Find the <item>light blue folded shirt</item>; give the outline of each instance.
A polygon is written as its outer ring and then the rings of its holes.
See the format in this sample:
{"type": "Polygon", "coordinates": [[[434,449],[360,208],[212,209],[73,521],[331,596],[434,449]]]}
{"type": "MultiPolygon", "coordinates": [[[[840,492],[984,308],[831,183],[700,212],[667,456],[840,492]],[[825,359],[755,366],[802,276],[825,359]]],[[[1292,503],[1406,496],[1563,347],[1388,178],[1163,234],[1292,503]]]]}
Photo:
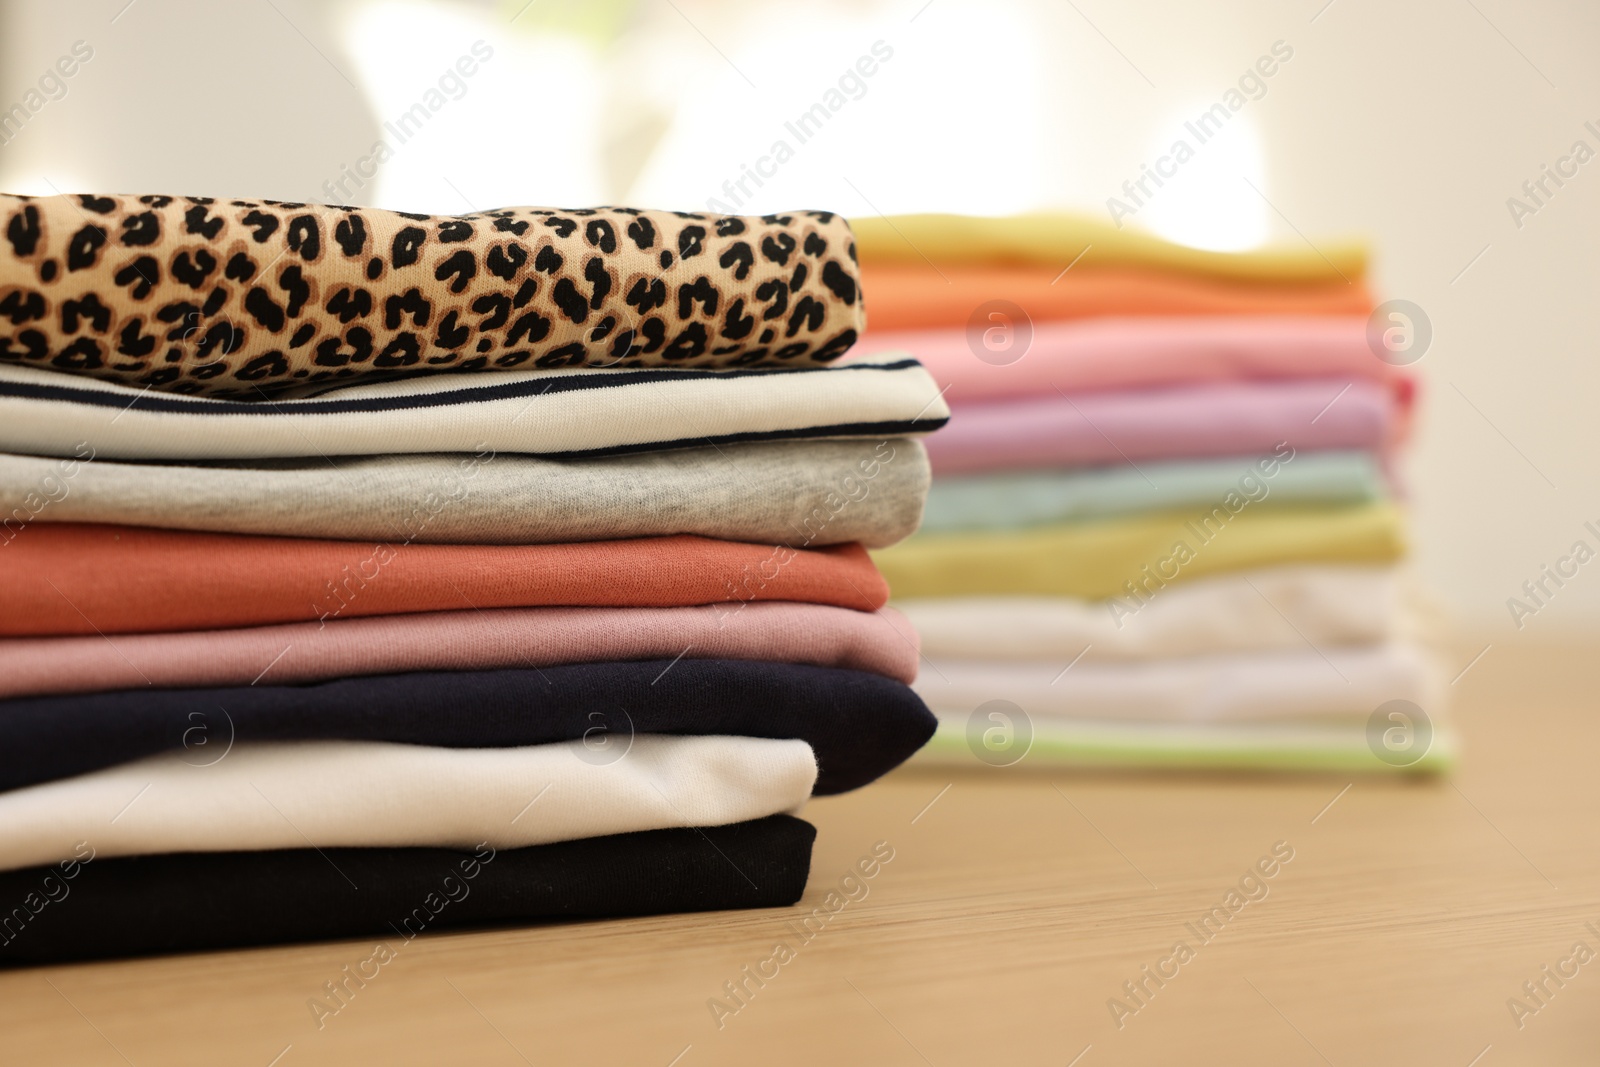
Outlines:
{"type": "Polygon", "coordinates": [[[1263,475],[1257,464],[1261,457],[1249,456],[1065,470],[1023,471],[1013,473],[933,478],[921,527],[923,531],[1008,530],[1043,524],[1217,504],[1232,491],[1257,503],[1338,504],[1376,501],[1388,496],[1386,479],[1374,454],[1362,451],[1300,452],[1287,462],[1281,462],[1272,476],[1263,475]]]}

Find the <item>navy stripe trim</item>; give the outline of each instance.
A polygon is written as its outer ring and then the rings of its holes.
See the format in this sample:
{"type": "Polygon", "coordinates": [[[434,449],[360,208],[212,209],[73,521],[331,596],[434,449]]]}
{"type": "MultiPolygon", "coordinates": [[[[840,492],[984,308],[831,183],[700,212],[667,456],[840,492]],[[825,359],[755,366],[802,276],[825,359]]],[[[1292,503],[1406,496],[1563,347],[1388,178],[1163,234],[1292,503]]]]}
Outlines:
{"type": "MultiPolygon", "coordinates": [[[[594,449],[548,453],[530,453],[546,459],[589,458],[716,445],[772,441],[838,438],[892,438],[918,436],[936,431],[948,423],[948,417],[914,420],[842,424],[773,431],[758,431],[598,448],[594,449]]],[[[508,450],[500,450],[509,454],[517,454],[508,450]]]]}
{"type": "Polygon", "coordinates": [[[554,375],[550,378],[491,386],[478,386],[418,395],[336,400],[220,401],[189,397],[141,394],[130,401],[127,396],[81,388],[0,381],[0,397],[63,402],[140,411],[194,415],[320,415],[430,408],[639,384],[679,381],[720,381],[740,378],[853,371],[898,371],[922,366],[917,360],[909,358],[886,364],[858,363],[819,367],[709,370],[679,369],[653,369],[597,374],[578,372],[554,375]]]}

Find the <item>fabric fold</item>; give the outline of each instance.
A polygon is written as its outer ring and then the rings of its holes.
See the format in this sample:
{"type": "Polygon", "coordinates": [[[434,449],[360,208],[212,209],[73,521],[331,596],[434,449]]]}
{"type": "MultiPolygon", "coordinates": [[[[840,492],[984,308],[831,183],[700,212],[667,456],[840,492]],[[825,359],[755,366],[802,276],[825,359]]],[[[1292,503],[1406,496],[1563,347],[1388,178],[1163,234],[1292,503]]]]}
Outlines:
{"type": "Polygon", "coordinates": [[[709,736],[661,737],[640,735],[620,760],[593,759],[582,741],[497,749],[450,749],[378,742],[314,742],[238,744],[222,759],[203,767],[184,760],[187,752],[167,753],[118,767],[0,794],[0,871],[37,866],[70,859],[83,841],[104,857],[169,853],[343,847],[512,848],[651,829],[716,826],[797,810],[811,794],[817,768],[811,749],[802,741],[709,736]]]}
{"type": "Polygon", "coordinates": [[[980,331],[1000,324],[988,312],[1000,312],[1006,329],[1015,329],[1022,320],[1017,312],[1033,323],[1105,317],[1286,316],[1369,316],[1374,305],[1363,281],[1280,282],[1238,281],[1123,267],[1063,271],[1064,266],[1013,266],[933,265],[920,261],[864,266],[862,282],[870,304],[871,329],[887,331],[977,327],[980,331]]]}
{"type": "Polygon", "coordinates": [[[1192,275],[1276,283],[1352,281],[1364,277],[1368,255],[1363,241],[1321,241],[1315,249],[1286,245],[1246,251],[1213,251],[1169,242],[1151,233],[1098,218],[1059,212],[1034,212],[998,218],[929,213],[851,219],[860,260],[867,268],[885,264],[1031,264],[1059,271],[1066,265],[1093,270],[1113,266],[1179,271],[1192,275]]]}
{"type": "Polygon", "coordinates": [[[1325,450],[1382,451],[1397,438],[1400,425],[1391,393],[1370,381],[1316,380],[1290,382],[1209,384],[1156,390],[1046,397],[968,406],[944,432],[926,442],[935,477],[956,474],[1254,454],[1259,457],[1325,450]]]}
{"type": "Polygon", "coordinates": [[[728,540],[806,545],[858,541],[872,548],[892,544],[916,529],[929,478],[926,454],[918,441],[896,438],[873,441],[805,441],[729,445],[565,461],[517,454],[411,454],[187,465],[94,461],[63,464],[59,459],[0,454],[0,543],[35,521],[110,523],[189,530],[353,540],[402,538],[415,543],[532,544],[691,534],[728,540]]]}
{"type": "Polygon", "coordinates": [[[344,679],[303,686],[251,685],[231,688],[123,691],[0,701],[0,791],[87,773],[179,748],[194,765],[224,760],[231,746],[286,741],[376,741],[459,749],[506,748],[570,741],[584,742],[586,757],[600,763],[623,758],[640,735],[720,735],[806,741],[817,758],[817,795],[847,791],[869,783],[903,762],[931,736],[935,723],[918,697],[901,682],[862,672],[781,663],[680,658],[626,662],[595,662],[537,669],[413,673],[344,679]]]}
{"type": "Polygon", "coordinates": [[[920,361],[942,388],[951,406],[1023,397],[1158,388],[1214,382],[1293,380],[1315,378],[1385,382],[1404,400],[1414,388],[1413,380],[1375,356],[1367,341],[1365,318],[1348,316],[1236,316],[1086,319],[1015,324],[1013,334],[988,336],[997,349],[988,349],[985,334],[956,328],[870,332],[854,350],[864,355],[890,351],[909,353],[920,361]]]}
{"type": "MultiPolygon", "coordinates": [[[[1008,774],[1032,770],[1049,773],[1068,767],[1086,769],[1398,775],[1428,775],[1448,772],[1457,762],[1461,741],[1448,724],[1436,724],[1426,749],[1410,761],[1390,762],[1375,754],[1368,739],[1366,716],[1351,715],[1337,722],[1312,724],[1294,722],[1204,723],[1101,722],[1087,719],[1044,720],[1034,723],[1025,754],[1008,768],[1008,774]]],[[[980,768],[963,717],[942,719],[937,733],[915,759],[915,766],[933,768],[980,768]]]]}
{"type": "Polygon", "coordinates": [[[930,533],[970,530],[1008,530],[1050,523],[1100,518],[1185,507],[1201,508],[1236,492],[1257,504],[1332,505],[1370,503],[1386,496],[1386,480],[1377,457],[1363,451],[1298,452],[1291,462],[1271,463],[1272,476],[1266,477],[1258,455],[1076,469],[1005,472],[939,478],[930,486],[921,530],[930,533]]]}
{"type": "Polygon", "coordinates": [[[1173,512],[1036,527],[1022,531],[919,535],[873,556],[896,598],[1030,595],[1119,600],[1118,616],[1132,616],[1160,598],[1170,584],[1230,571],[1295,563],[1386,563],[1396,561],[1405,551],[1399,514],[1389,503],[1337,508],[1229,508],[1219,503],[1211,511],[1173,512]]]}
{"type": "Polygon", "coordinates": [[[195,630],[445,610],[543,606],[669,607],[724,603],[730,613],[751,601],[799,601],[874,611],[885,605],[887,588],[864,549],[853,544],[804,549],[711,540],[688,536],[530,546],[433,545],[327,541],[183,532],[106,525],[39,524],[0,547],[0,586],[8,589],[8,610],[0,619],[0,635],[35,636],[195,630]]]}
{"type": "Polygon", "coordinates": [[[58,865],[0,872],[0,901],[45,901],[0,931],[0,966],[41,965],[162,953],[191,952],[335,939],[378,938],[377,944],[352,968],[370,980],[420,934],[477,927],[792,905],[802,897],[808,876],[815,829],[800,818],[776,815],[722,826],[649,830],[513,849],[345,848],[175,853],[123,858],[99,858],[88,844],[82,856],[58,865]]]}
{"type": "Polygon", "coordinates": [[[1382,705],[1398,699],[1424,709],[1437,708],[1441,685],[1431,661],[1419,650],[1399,643],[1368,647],[1256,651],[1132,663],[1079,663],[1066,670],[1054,661],[1020,663],[971,660],[932,660],[915,687],[940,717],[966,714],[993,700],[1010,701],[1031,720],[1060,719],[1144,722],[1196,722],[1307,721],[1353,717],[1363,722],[1382,705]]]}
{"type": "Polygon", "coordinates": [[[917,631],[897,612],[887,607],[875,613],[822,605],[776,601],[747,603],[735,613],[718,606],[671,608],[567,608],[473,609],[179,633],[0,639],[0,698],[134,689],[306,684],[341,677],[424,671],[470,671],[515,668],[547,668],[571,663],[684,658],[765,661],[866,671],[909,684],[915,677],[918,663],[917,631]]]}
{"type": "Polygon", "coordinates": [[[1301,565],[1224,573],[1174,585],[1144,603],[1030,596],[976,596],[945,599],[905,599],[896,604],[920,635],[923,654],[934,662],[949,660],[1076,663],[1149,662],[1203,655],[1302,649],[1377,645],[1395,638],[1400,626],[1399,576],[1391,566],[1301,565]]]}
{"type": "Polygon", "coordinates": [[[687,368],[605,369],[442,374],[389,383],[328,387],[316,395],[266,404],[169,394],[24,366],[0,366],[0,451],[75,458],[197,460],[437,453],[523,453],[549,456],[594,455],[762,441],[822,438],[889,438],[930,433],[949,419],[937,386],[914,359],[886,355],[829,367],[711,370],[687,368]]]}
{"type": "Polygon", "coordinates": [[[845,220],[830,212],[798,211],[755,217],[603,207],[568,210],[518,206],[453,216],[359,207],[203,197],[98,195],[0,196],[0,288],[14,308],[0,358],[160,390],[266,400],[315,382],[443,370],[692,363],[713,366],[836,359],[857,338],[864,320],[852,234],[845,220]]]}

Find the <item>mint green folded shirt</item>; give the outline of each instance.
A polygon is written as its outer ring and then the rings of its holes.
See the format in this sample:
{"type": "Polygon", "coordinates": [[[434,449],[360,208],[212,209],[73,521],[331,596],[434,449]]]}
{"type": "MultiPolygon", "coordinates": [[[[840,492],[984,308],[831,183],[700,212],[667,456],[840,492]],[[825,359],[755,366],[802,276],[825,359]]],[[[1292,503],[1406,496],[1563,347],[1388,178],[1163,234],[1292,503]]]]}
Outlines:
{"type": "Polygon", "coordinates": [[[1020,471],[1015,473],[933,478],[922,522],[923,531],[1006,530],[1058,522],[1213,504],[1232,491],[1261,503],[1338,504],[1376,501],[1387,496],[1386,481],[1375,455],[1361,451],[1300,452],[1287,462],[1280,462],[1271,478],[1263,475],[1257,465],[1261,457],[1248,456],[1071,470],[1020,471]]]}
{"type": "MultiPolygon", "coordinates": [[[[1416,762],[1397,766],[1375,756],[1366,735],[1365,715],[1354,715],[1345,721],[1310,724],[1293,723],[1201,724],[1110,723],[1087,720],[1052,722],[1033,721],[1014,754],[1006,753],[998,764],[1011,773],[1059,773],[1064,767],[1130,770],[1249,771],[1309,773],[1430,775],[1449,772],[1458,762],[1460,741],[1450,724],[1436,724],[1430,746],[1416,762]]],[[[942,718],[933,739],[910,760],[909,767],[983,769],[973,741],[969,737],[966,715],[942,718]]]]}

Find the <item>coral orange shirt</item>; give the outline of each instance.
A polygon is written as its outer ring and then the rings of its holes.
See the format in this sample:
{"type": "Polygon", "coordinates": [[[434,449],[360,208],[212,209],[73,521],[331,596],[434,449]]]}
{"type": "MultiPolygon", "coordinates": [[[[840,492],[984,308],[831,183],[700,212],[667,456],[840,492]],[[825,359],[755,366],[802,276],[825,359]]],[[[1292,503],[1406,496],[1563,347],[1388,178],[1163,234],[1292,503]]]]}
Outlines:
{"type": "Polygon", "coordinates": [[[863,548],[855,543],[810,549],[732,542],[687,535],[600,542],[523,546],[447,545],[336,541],[173,531],[109,525],[35,524],[0,543],[0,588],[6,591],[0,634],[22,636],[195,630],[441,610],[544,605],[662,607],[726,603],[731,611],[750,600],[775,600],[818,603],[870,611],[885,605],[888,588],[863,548]]]}
{"type": "Polygon", "coordinates": [[[922,264],[863,266],[863,286],[869,330],[880,331],[966,326],[982,304],[1000,299],[1019,306],[1034,322],[1108,316],[1230,315],[1369,315],[1374,305],[1363,280],[1296,283],[1225,280],[1151,270],[1120,268],[1078,268],[1062,272],[1035,266],[962,266],[922,264]]]}

